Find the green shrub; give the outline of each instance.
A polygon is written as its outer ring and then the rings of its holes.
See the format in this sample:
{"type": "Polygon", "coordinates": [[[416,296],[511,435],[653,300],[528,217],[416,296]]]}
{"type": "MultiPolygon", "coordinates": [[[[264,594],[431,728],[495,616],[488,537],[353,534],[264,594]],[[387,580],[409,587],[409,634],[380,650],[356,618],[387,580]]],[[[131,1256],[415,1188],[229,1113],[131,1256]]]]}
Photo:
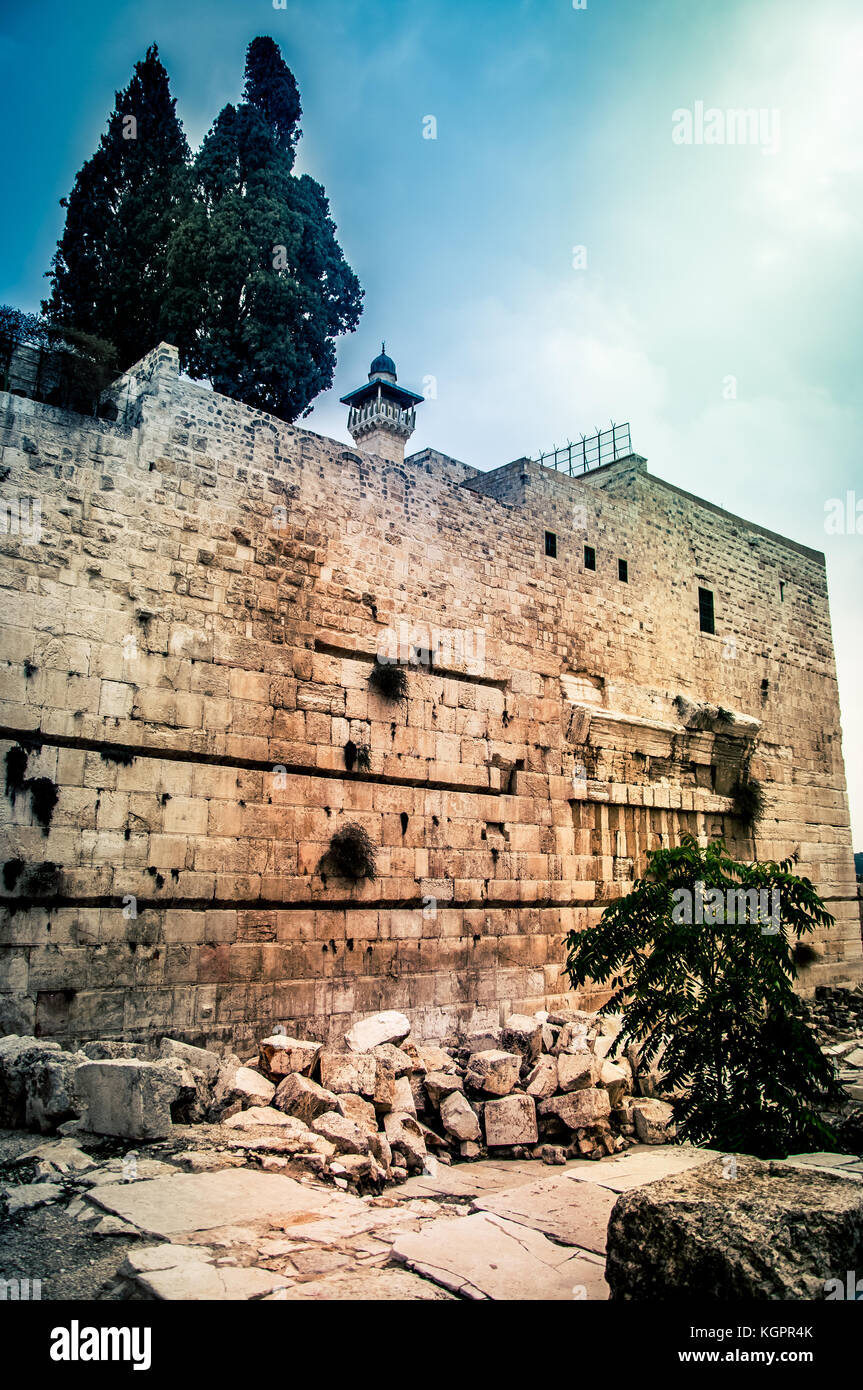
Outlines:
{"type": "Polygon", "coordinates": [[[720,840],[703,849],[688,835],[679,847],[650,852],[647,872],[628,895],[609,905],[596,926],[568,933],[566,969],[572,987],[610,984],[612,996],[601,1012],[622,1014],[623,1027],[612,1052],[636,1043],[644,1067],[661,1060],[661,1087],[672,1104],[681,1140],[766,1157],[837,1147],[834,1135],[817,1110],[839,1105],[843,1098],[831,1062],[822,1054],[792,984],[798,973],[794,951],[802,936],[833,921],[809,880],[790,873],[792,862],[740,864],[729,858],[720,840]],[[729,911],[727,893],[753,889],[768,894],[771,910],[769,929],[752,899],[737,898],[729,911]],[[681,904],[706,899],[708,911],[681,912],[681,904]],[[726,907],[717,907],[716,889],[726,907]]]}

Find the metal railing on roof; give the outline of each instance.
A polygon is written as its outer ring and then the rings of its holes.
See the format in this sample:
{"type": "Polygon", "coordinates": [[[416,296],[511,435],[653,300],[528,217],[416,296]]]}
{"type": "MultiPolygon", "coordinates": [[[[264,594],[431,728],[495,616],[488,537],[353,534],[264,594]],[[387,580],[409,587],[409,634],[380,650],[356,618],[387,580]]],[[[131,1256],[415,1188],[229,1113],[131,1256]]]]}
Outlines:
{"type": "Polygon", "coordinates": [[[616,426],[613,421],[610,428],[590,436],[582,435],[579,440],[545,453],[540,453],[535,461],[547,467],[575,476],[582,474],[592,469],[627,456],[632,452],[629,422],[616,426]]]}

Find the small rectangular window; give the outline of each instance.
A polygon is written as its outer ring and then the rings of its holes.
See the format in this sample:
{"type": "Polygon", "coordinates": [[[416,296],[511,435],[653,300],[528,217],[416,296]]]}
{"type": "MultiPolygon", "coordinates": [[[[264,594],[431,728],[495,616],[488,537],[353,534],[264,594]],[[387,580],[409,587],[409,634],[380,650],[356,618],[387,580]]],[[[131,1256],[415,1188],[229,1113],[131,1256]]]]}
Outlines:
{"type": "Polygon", "coordinates": [[[628,581],[628,562],[624,559],[618,559],[618,577],[620,582],[627,583],[628,581]]]}
{"type": "Polygon", "coordinates": [[[700,631],[712,634],[715,633],[714,596],[712,591],[699,587],[699,607],[700,631]]]}
{"type": "Polygon", "coordinates": [[[585,570],[596,571],[596,555],[595,548],[589,545],[584,545],[584,566],[585,570]]]}
{"type": "Polygon", "coordinates": [[[557,537],[555,533],[549,531],[545,531],[545,555],[552,558],[557,557],[557,537]]]}
{"type": "Polygon", "coordinates": [[[780,598],[780,602],[784,602],[785,596],[785,581],[779,581],[780,598]]]}

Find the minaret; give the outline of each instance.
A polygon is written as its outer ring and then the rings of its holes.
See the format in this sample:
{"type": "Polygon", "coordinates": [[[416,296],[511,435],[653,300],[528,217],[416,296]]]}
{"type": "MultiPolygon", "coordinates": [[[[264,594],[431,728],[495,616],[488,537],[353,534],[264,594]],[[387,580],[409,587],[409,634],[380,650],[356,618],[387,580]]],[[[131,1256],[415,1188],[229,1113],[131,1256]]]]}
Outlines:
{"type": "Polygon", "coordinates": [[[341,398],[341,402],[349,406],[348,429],[359,449],[399,464],[404,461],[406,442],[413,432],[415,424],[416,405],[423,401],[424,397],[399,386],[394,361],[387,355],[383,342],[381,354],[372,361],[367,383],[341,398]]]}

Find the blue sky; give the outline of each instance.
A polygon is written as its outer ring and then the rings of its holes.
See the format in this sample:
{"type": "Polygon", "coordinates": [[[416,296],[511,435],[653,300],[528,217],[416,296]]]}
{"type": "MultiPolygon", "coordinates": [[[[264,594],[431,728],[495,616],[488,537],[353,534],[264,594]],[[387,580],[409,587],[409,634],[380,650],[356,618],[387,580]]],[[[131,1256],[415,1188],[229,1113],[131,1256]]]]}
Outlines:
{"type": "Polygon", "coordinates": [[[0,301],[36,309],[63,216],[57,203],[96,144],[114,96],[149,43],[157,41],[190,143],[196,147],[221,105],[240,96],[245,45],[259,32],[274,36],[297,77],[305,110],[299,164],[326,185],[343,248],[367,292],[359,332],[340,343],[337,382],[306,423],[344,438],[343,392],[360,383],[383,336],[405,383],[418,389],[434,377],[437,395],[423,404],[412,447],[434,446],[480,467],[491,467],[615,421],[630,420],[634,446],[660,476],[827,553],[856,844],[863,848],[863,658],[860,653],[858,595],[863,577],[863,534],[825,533],[825,502],[851,492],[863,500],[860,320],[863,298],[859,245],[863,190],[863,11],[849,0],[590,0],[579,10],[568,0],[287,0],[284,10],[265,0],[65,0],[23,5],[0,0],[0,110],[17,137],[0,218],[0,301]],[[715,108],[746,107],[779,112],[779,146],[673,143],[673,112],[700,102],[715,108]],[[437,140],[423,139],[423,117],[437,120],[437,140]],[[575,246],[586,247],[586,267],[573,268],[575,246]]]}

